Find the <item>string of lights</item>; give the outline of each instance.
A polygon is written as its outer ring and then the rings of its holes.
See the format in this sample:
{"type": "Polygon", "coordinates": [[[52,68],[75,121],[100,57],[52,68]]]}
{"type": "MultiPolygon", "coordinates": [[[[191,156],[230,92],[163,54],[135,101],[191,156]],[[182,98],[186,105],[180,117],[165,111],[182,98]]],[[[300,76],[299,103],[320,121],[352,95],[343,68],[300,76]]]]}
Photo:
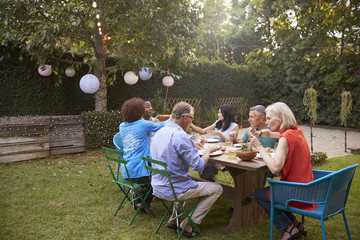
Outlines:
{"type": "MultiPolygon", "coordinates": [[[[96,16],[97,21],[97,25],[99,34],[101,37],[103,34],[101,24],[100,13],[98,10],[96,16]]],[[[92,7],[96,9],[97,9],[98,5],[96,0],[93,0],[92,7]]]]}

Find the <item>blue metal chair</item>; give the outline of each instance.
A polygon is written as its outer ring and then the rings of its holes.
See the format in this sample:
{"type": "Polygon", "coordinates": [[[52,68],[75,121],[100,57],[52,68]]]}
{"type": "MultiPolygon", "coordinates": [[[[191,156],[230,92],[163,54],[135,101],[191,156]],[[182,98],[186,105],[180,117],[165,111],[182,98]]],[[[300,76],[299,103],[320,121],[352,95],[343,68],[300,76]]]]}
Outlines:
{"type": "MultiPolygon", "coordinates": [[[[117,150],[119,151],[123,151],[123,143],[121,137],[120,132],[119,132],[115,134],[113,138],[113,143],[117,150]]],[[[116,179],[118,179],[120,167],[120,162],[118,165],[116,179]]]]}
{"type": "Polygon", "coordinates": [[[342,213],[349,240],[351,236],[345,213],[345,207],[354,173],[359,164],[355,164],[351,166],[335,172],[329,171],[313,170],[314,177],[314,181],[307,183],[299,183],[273,180],[269,179],[271,200],[270,231],[270,239],[273,240],[273,222],[276,216],[279,211],[287,211],[302,215],[302,221],[304,224],[304,216],[315,218],[321,220],[322,234],[323,240],[326,240],[324,221],[333,216],[342,213]],[[317,209],[307,211],[289,206],[290,201],[294,201],[318,205],[317,209]]]}

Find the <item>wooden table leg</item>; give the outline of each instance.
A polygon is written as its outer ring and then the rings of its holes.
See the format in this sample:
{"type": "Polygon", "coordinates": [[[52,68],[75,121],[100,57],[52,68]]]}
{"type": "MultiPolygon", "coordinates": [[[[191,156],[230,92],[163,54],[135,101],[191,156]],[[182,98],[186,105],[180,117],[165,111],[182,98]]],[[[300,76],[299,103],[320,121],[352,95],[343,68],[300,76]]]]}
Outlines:
{"type": "Polygon", "coordinates": [[[232,176],[235,184],[235,188],[231,188],[227,187],[224,188],[223,196],[234,200],[234,209],[232,217],[229,223],[224,232],[229,233],[237,231],[244,227],[247,227],[258,222],[268,218],[266,214],[262,208],[257,204],[255,200],[251,197],[253,192],[257,188],[263,188],[263,182],[266,171],[266,169],[261,170],[257,171],[249,171],[233,168],[226,168],[232,176]]]}

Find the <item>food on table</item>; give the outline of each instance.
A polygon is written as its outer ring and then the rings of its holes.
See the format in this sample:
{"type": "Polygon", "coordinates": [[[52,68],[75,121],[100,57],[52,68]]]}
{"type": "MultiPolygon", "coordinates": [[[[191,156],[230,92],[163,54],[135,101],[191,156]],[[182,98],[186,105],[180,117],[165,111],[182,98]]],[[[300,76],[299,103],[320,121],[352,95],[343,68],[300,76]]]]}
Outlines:
{"type": "Polygon", "coordinates": [[[224,152],[225,152],[227,147],[225,146],[220,146],[220,150],[224,152]]]}
{"type": "Polygon", "coordinates": [[[206,140],[207,139],[203,136],[201,137],[200,138],[200,142],[203,146],[205,144],[206,140]]]}
{"type": "Polygon", "coordinates": [[[160,121],[164,121],[170,118],[170,115],[166,114],[159,114],[158,117],[160,121]]]}
{"type": "Polygon", "coordinates": [[[238,156],[241,160],[248,161],[249,161],[255,158],[257,154],[257,151],[256,150],[248,151],[243,151],[242,149],[238,149],[236,152],[237,158],[238,156]]]}

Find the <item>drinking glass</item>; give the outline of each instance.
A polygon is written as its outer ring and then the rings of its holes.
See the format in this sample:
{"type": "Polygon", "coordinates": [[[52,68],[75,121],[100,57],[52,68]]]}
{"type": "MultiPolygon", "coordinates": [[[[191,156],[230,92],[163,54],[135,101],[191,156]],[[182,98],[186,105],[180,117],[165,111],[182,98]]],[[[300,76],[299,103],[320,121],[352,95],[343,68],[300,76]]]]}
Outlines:
{"type": "Polygon", "coordinates": [[[235,158],[236,156],[236,149],[232,148],[229,148],[228,153],[228,157],[231,158],[235,158]]]}
{"type": "Polygon", "coordinates": [[[233,143],[230,139],[226,139],[225,141],[225,145],[229,147],[230,147],[234,144],[233,143]]]}

